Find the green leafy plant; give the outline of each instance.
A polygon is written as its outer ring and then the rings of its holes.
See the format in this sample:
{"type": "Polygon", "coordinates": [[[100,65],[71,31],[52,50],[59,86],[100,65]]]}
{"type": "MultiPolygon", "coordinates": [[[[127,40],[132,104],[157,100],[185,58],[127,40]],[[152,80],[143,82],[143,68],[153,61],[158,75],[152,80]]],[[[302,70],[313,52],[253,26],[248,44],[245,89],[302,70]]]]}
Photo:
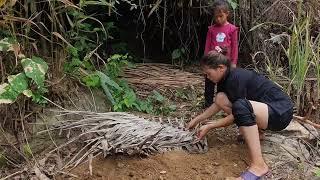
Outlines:
{"type": "MultiPolygon", "coordinates": [[[[318,80],[320,77],[320,68],[319,64],[320,58],[319,51],[320,53],[320,35],[316,34],[314,38],[311,31],[312,18],[309,13],[302,13],[302,2],[299,1],[298,6],[298,16],[293,15],[293,22],[291,26],[287,27],[282,24],[271,22],[267,22],[259,24],[253,27],[250,31],[252,31],[263,26],[267,24],[275,25],[285,29],[289,32],[287,33],[283,33],[278,35],[274,35],[270,40],[278,43],[282,43],[281,37],[284,37],[288,39],[288,46],[286,43],[285,45],[281,44],[286,55],[287,56],[289,68],[285,78],[291,82],[286,86],[288,94],[294,95],[295,99],[295,105],[300,113],[304,107],[305,103],[303,94],[305,86],[305,81],[308,77],[312,77],[316,76],[318,80]]],[[[278,67],[279,65],[271,63],[268,59],[266,65],[270,76],[272,77],[281,74],[274,70],[283,70],[278,67]]],[[[317,94],[319,100],[320,94],[320,84],[317,80],[318,85],[317,94]]]]}
{"type": "Polygon", "coordinates": [[[169,101],[163,96],[158,92],[154,90],[151,95],[151,96],[148,97],[149,101],[150,101],[155,105],[153,113],[158,114],[167,115],[176,110],[176,106],[169,103],[169,101]]]}
{"type": "Polygon", "coordinates": [[[120,74],[122,72],[123,68],[127,66],[129,67],[133,67],[133,64],[129,61],[132,60],[132,57],[127,54],[123,55],[119,54],[115,54],[113,55],[107,59],[108,64],[106,65],[105,70],[106,74],[113,78],[117,78],[120,74]]]}
{"type": "MultiPolygon", "coordinates": [[[[43,59],[35,56],[31,58],[26,58],[21,54],[18,56],[22,57],[21,61],[21,65],[24,71],[14,75],[9,75],[7,79],[8,83],[0,84],[0,104],[7,104],[15,102],[18,97],[22,94],[28,97],[32,97],[32,100],[37,103],[45,103],[46,101],[44,100],[42,95],[47,92],[47,90],[44,83],[46,74],[48,69],[48,65],[43,59]]],[[[12,49],[13,44],[8,41],[8,37],[0,41],[0,50],[6,52],[12,49]]]]}
{"type": "MultiPolygon", "coordinates": [[[[288,58],[290,71],[289,77],[292,81],[292,84],[297,92],[297,94],[301,94],[303,92],[304,88],[305,81],[308,75],[315,69],[317,73],[316,72],[316,76],[319,77],[319,53],[319,45],[316,44],[320,37],[320,35],[316,38],[316,42],[311,36],[311,30],[310,17],[308,14],[306,17],[298,16],[298,17],[293,24],[291,28],[292,32],[289,41],[289,46],[286,50],[286,54],[288,58]]],[[[296,97],[296,105],[299,111],[302,104],[301,99],[302,96],[298,95],[296,97]]]]}
{"type": "Polygon", "coordinates": [[[149,107],[148,103],[138,99],[135,93],[124,80],[119,80],[118,77],[121,73],[124,67],[131,65],[128,60],[132,57],[126,55],[114,54],[107,59],[108,63],[106,64],[104,72],[100,71],[94,71],[87,73],[88,74],[80,79],[84,82],[86,86],[96,88],[101,88],[104,92],[108,100],[112,105],[114,111],[125,111],[131,109],[146,112],[150,112],[152,108],[149,107]]]}
{"type": "Polygon", "coordinates": [[[123,68],[131,64],[126,59],[130,56],[117,54],[108,58],[108,63],[105,69],[105,73],[101,71],[95,71],[89,74],[82,78],[82,80],[88,87],[97,88],[101,88],[104,92],[108,100],[112,105],[114,111],[123,111],[134,110],[148,113],[161,114],[168,114],[176,109],[175,105],[171,105],[167,102],[166,98],[156,91],[153,91],[151,95],[146,98],[145,100],[139,99],[134,91],[128,84],[125,80],[119,80],[118,77],[123,70],[123,68]]]}

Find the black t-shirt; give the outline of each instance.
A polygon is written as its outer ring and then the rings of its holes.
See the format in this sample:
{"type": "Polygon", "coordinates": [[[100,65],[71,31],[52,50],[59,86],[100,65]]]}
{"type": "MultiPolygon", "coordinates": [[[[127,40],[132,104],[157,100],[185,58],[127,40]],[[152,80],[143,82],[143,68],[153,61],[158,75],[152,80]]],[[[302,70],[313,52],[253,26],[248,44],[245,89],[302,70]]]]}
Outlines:
{"type": "Polygon", "coordinates": [[[245,99],[265,103],[271,107],[275,112],[281,115],[289,110],[293,108],[293,104],[289,96],[281,90],[281,88],[270,80],[266,78],[266,77],[255,72],[239,68],[236,68],[229,71],[227,71],[223,79],[218,84],[217,91],[226,93],[227,96],[232,103],[239,99],[245,99]]]}

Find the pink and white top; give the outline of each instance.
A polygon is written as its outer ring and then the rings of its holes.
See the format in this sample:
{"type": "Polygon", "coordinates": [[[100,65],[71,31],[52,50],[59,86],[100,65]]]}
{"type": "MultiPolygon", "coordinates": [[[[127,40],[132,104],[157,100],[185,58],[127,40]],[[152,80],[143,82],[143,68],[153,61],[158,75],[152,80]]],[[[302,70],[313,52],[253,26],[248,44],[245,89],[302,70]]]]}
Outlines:
{"type": "Polygon", "coordinates": [[[214,50],[218,48],[226,48],[227,50],[227,56],[231,61],[233,64],[237,64],[238,58],[238,27],[237,27],[232,24],[228,23],[226,24],[221,26],[215,25],[210,26],[209,25],[206,39],[205,52],[203,53],[207,54],[209,51],[214,50]]]}

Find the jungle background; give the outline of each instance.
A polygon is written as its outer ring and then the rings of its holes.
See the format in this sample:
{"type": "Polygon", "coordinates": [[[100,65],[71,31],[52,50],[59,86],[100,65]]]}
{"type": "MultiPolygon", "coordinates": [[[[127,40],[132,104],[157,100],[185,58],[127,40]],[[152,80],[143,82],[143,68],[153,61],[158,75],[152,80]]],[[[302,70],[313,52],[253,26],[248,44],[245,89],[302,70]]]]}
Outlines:
{"type": "MultiPolygon", "coordinates": [[[[188,120],[203,109],[203,79],[198,63],[203,54],[206,34],[209,26],[213,23],[211,4],[213,0],[90,0],[43,0],[39,1],[23,0],[0,0],[0,133],[0,177],[5,178],[30,178],[35,176],[41,180],[42,175],[52,178],[64,179],[63,175],[73,178],[95,179],[99,178],[146,179],[169,179],[178,178],[209,179],[213,177],[236,176],[248,163],[237,155],[243,153],[244,146],[233,143],[233,135],[229,135],[233,130],[227,129],[214,132],[213,138],[209,139],[210,149],[208,155],[192,156],[175,152],[171,154],[157,155],[150,159],[144,159],[124,157],[107,159],[99,159],[92,164],[98,173],[81,175],[86,167],[80,167],[72,173],[62,172],[62,166],[53,166],[51,174],[41,169],[39,159],[57,146],[63,139],[49,133],[39,136],[38,132],[46,128],[45,123],[53,119],[48,118],[51,108],[86,110],[98,112],[130,112],[147,117],[182,117],[188,120]],[[199,166],[191,168],[197,173],[188,172],[188,165],[200,160],[199,166]],[[135,166],[154,168],[148,173],[139,171],[135,166]],[[186,161],[182,168],[176,161],[186,161]],[[103,168],[110,170],[111,174],[106,175],[103,168]],[[220,155],[228,158],[214,159],[220,155]]],[[[239,26],[239,66],[264,74],[283,88],[295,102],[295,114],[298,122],[320,128],[319,98],[320,100],[320,2],[316,0],[228,0],[231,10],[229,21],[239,26]]],[[[320,154],[318,148],[319,136],[308,143],[314,154],[320,154]]],[[[319,176],[320,170],[316,168],[320,161],[309,162],[315,169],[310,177],[319,176]]],[[[295,176],[298,180],[304,176],[297,167],[295,176]]]]}

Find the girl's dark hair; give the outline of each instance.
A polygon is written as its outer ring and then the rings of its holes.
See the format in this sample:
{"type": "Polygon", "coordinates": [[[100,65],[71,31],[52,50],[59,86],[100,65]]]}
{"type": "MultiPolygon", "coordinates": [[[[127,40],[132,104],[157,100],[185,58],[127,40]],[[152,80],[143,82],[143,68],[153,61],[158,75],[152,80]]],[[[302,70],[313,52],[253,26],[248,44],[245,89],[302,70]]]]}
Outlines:
{"type": "Polygon", "coordinates": [[[227,1],[225,0],[215,0],[212,6],[213,13],[215,11],[220,11],[225,13],[229,13],[229,5],[227,1]]]}
{"type": "Polygon", "coordinates": [[[206,55],[203,56],[200,61],[200,66],[202,67],[206,66],[212,69],[217,69],[219,65],[225,65],[229,70],[230,66],[230,61],[226,55],[226,51],[224,51],[221,53],[218,52],[213,50],[214,51],[211,51],[206,55]]]}

